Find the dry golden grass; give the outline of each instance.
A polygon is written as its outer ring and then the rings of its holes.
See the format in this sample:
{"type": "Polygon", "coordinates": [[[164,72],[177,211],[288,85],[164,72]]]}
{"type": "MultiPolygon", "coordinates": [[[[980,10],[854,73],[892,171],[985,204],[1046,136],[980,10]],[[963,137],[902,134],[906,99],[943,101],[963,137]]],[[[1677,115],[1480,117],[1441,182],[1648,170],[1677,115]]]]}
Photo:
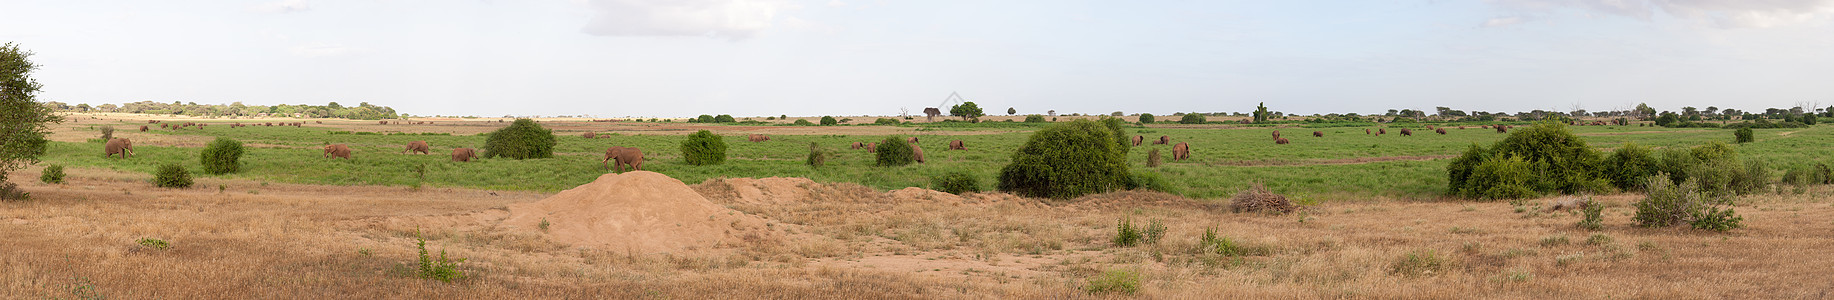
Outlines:
{"type": "MultiPolygon", "coordinates": [[[[21,184],[37,199],[0,205],[0,298],[66,298],[91,293],[117,298],[607,298],[1103,298],[1080,290],[1089,280],[1110,269],[1142,273],[1139,296],[1158,298],[1822,298],[1831,297],[1834,233],[1834,192],[1824,188],[1801,194],[1746,197],[1737,207],[1748,227],[1724,234],[1682,229],[1645,229],[1631,225],[1631,195],[1599,197],[1606,206],[1604,231],[1575,228],[1579,215],[1497,203],[1428,202],[1340,199],[1290,215],[1228,214],[1217,205],[1152,193],[1118,193],[1052,204],[995,195],[974,195],[971,202],[917,201],[845,184],[812,186],[806,201],[777,205],[742,204],[714,195],[715,202],[826,238],[803,241],[760,241],[731,248],[658,255],[632,255],[616,250],[583,249],[553,243],[538,235],[495,229],[505,204],[540,200],[545,194],[457,189],[291,185],[205,178],[192,190],[152,189],[144,175],[71,168],[68,185],[21,184]],[[449,284],[408,276],[415,258],[414,227],[427,231],[429,248],[470,259],[460,267],[474,276],[449,284]],[[1109,245],[1116,221],[1126,216],[1141,224],[1157,219],[1170,228],[1159,244],[1117,249],[1109,245]],[[1195,250],[1206,227],[1252,251],[1250,256],[1231,257],[1195,250]],[[167,240],[172,247],[161,251],[136,244],[141,237],[167,240]],[[1438,260],[1407,262],[1403,257],[1430,250],[1438,260]]],[[[36,170],[25,170],[14,178],[36,178],[36,170]]],[[[721,189],[703,184],[702,193],[721,189]]]]}

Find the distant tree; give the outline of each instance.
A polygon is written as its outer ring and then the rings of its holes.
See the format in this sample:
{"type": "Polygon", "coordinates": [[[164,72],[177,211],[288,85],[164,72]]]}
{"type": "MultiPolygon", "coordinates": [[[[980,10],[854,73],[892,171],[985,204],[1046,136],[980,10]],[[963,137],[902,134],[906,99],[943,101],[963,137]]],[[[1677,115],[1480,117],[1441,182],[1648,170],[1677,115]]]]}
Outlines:
{"type": "Polygon", "coordinates": [[[1639,103],[1637,107],[1634,112],[1636,116],[1642,118],[1646,119],[1653,116],[1657,114],[1656,110],[1650,107],[1645,103],[1639,103]]]}
{"type": "Polygon", "coordinates": [[[1138,122],[1144,124],[1149,124],[1155,122],[1155,116],[1149,113],[1142,113],[1138,118],[1138,122]]]}
{"type": "Polygon", "coordinates": [[[1268,111],[1263,102],[1258,104],[1253,116],[1253,123],[1265,123],[1271,115],[1268,111]]]}
{"type": "Polygon", "coordinates": [[[1697,108],[1691,106],[1687,106],[1682,108],[1682,115],[1685,116],[1691,116],[1696,115],[1699,113],[1697,108]]]}
{"type": "Polygon", "coordinates": [[[977,119],[982,116],[984,116],[983,110],[976,105],[975,103],[970,101],[957,105],[951,107],[950,112],[951,115],[961,117],[965,121],[972,119],[977,119]]]}
{"type": "Polygon", "coordinates": [[[826,126],[833,125],[837,125],[840,123],[834,117],[830,116],[823,116],[820,120],[820,125],[826,126]]]}
{"type": "Polygon", "coordinates": [[[1184,114],[1179,122],[1181,124],[1202,124],[1207,122],[1206,118],[1203,114],[1193,113],[1184,114]]]}
{"type": "Polygon", "coordinates": [[[1016,113],[1016,109],[1014,108],[1009,107],[1009,108],[1007,111],[1008,115],[1015,115],[1016,113]]]}
{"type": "Polygon", "coordinates": [[[725,114],[714,116],[713,123],[728,123],[737,122],[733,116],[725,114]]]}

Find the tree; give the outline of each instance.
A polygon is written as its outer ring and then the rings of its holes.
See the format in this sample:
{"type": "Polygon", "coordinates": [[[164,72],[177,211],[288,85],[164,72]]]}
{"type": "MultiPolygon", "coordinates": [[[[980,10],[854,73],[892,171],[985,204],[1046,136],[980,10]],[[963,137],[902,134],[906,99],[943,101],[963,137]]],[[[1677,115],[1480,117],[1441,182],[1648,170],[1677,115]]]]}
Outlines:
{"type": "Polygon", "coordinates": [[[961,104],[952,106],[949,113],[953,116],[962,117],[965,122],[971,119],[977,119],[982,116],[984,116],[983,110],[980,108],[973,102],[964,102],[961,104]]]}
{"type": "Polygon", "coordinates": [[[1265,123],[1270,116],[1270,114],[1267,109],[1264,105],[1264,102],[1258,104],[1253,116],[1253,123],[1265,123]]]}
{"type": "Polygon", "coordinates": [[[1149,113],[1142,113],[1138,118],[1138,122],[1144,124],[1149,124],[1155,122],[1155,116],[1149,113]]]}
{"type": "Polygon", "coordinates": [[[1111,126],[1088,120],[1078,120],[1037,131],[1014,154],[1010,164],[1002,168],[999,177],[998,189],[1029,197],[1045,197],[1057,199],[1069,199],[1084,195],[1128,188],[1130,181],[1125,144],[1115,142],[1124,138],[1124,133],[1116,132],[1111,126]]]}
{"type": "Polygon", "coordinates": [[[1007,111],[1008,115],[1015,115],[1016,113],[1016,109],[1014,108],[1009,107],[1009,108],[1007,111]]]}
{"type": "Polygon", "coordinates": [[[831,116],[823,116],[820,120],[820,125],[826,126],[835,125],[839,124],[838,120],[831,116]]]}
{"type": "Polygon", "coordinates": [[[1179,122],[1181,124],[1202,124],[1207,122],[1206,118],[1203,114],[1195,113],[1189,113],[1182,115],[1182,116],[1179,122]]]}
{"type": "Polygon", "coordinates": [[[1641,118],[1646,119],[1657,114],[1656,110],[1650,107],[1645,103],[1639,103],[1637,107],[1634,112],[1637,117],[1641,118]]]}
{"type": "Polygon", "coordinates": [[[0,196],[13,195],[10,191],[12,184],[4,182],[8,172],[19,169],[28,164],[38,163],[39,156],[45,153],[48,142],[46,136],[49,132],[48,124],[61,122],[62,118],[57,116],[47,107],[36,101],[35,96],[42,86],[30,76],[37,66],[28,59],[33,53],[22,50],[14,43],[0,44],[0,196]]]}

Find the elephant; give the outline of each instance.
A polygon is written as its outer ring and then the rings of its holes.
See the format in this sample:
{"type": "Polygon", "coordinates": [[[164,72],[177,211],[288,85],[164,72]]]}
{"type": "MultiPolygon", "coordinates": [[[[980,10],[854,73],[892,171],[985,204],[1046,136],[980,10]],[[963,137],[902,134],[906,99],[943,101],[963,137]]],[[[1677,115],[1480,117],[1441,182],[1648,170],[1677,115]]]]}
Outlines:
{"type": "Polygon", "coordinates": [[[909,143],[914,143],[912,144],[919,143],[919,138],[917,137],[909,137],[908,140],[909,143]]]}
{"type": "Polygon", "coordinates": [[[919,163],[924,163],[925,161],[923,151],[918,144],[910,144],[913,152],[912,156],[915,161],[919,163]]]}
{"type": "Polygon", "coordinates": [[[455,162],[468,162],[478,157],[475,150],[471,148],[457,148],[452,151],[451,160],[455,162]]]}
{"type": "Polygon", "coordinates": [[[1275,140],[1276,144],[1282,144],[1282,145],[1290,143],[1289,142],[1289,140],[1282,138],[1280,138],[1275,140]]]}
{"type": "Polygon", "coordinates": [[[748,141],[753,142],[759,142],[771,140],[768,136],[760,134],[752,134],[748,136],[748,141]]]}
{"type": "Polygon", "coordinates": [[[337,157],[345,159],[349,159],[351,154],[351,149],[344,144],[333,144],[324,146],[324,153],[321,158],[337,157]]]}
{"type": "Polygon", "coordinates": [[[125,138],[115,138],[108,141],[105,145],[105,149],[107,157],[114,157],[115,154],[120,154],[120,158],[124,159],[133,153],[131,141],[125,138]]]}
{"type": "Polygon", "coordinates": [[[871,153],[876,153],[876,142],[871,142],[873,143],[867,143],[865,147],[868,152],[871,153]]]}
{"type": "Polygon", "coordinates": [[[589,139],[593,139],[597,138],[598,135],[594,132],[587,132],[582,134],[582,137],[585,138],[589,139]]]}
{"type": "Polygon", "coordinates": [[[1313,134],[1316,137],[1323,137],[1323,133],[1320,131],[1314,131],[1313,134]]]}
{"type": "Polygon", "coordinates": [[[150,129],[148,128],[150,127],[143,125],[139,127],[139,130],[142,132],[146,132],[150,129]]]}
{"type": "Polygon", "coordinates": [[[1377,135],[1387,134],[1385,129],[1378,129],[1377,135]]]}
{"type": "Polygon", "coordinates": [[[1132,145],[1135,146],[1140,146],[1143,142],[1145,137],[1137,135],[1136,136],[1132,138],[1132,145]]]}
{"type": "Polygon", "coordinates": [[[428,144],[424,141],[413,141],[408,143],[402,153],[406,153],[415,152],[422,154],[430,154],[430,148],[428,144]]]}
{"type": "Polygon", "coordinates": [[[948,150],[965,150],[965,144],[960,140],[953,140],[949,142],[948,150]]]}
{"type": "Polygon", "coordinates": [[[857,150],[862,148],[863,146],[864,148],[864,144],[860,142],[854,142],[850,144],[851,148],[852,149],[857,150]]]}
{"type": "Polygon", "coordinates": [[[641,170],[641,166],[643,162],[643,155],[640,149],[635,147],[624,147],[614,146],[607,149],[605,159],[601,161],[603,166],[608,163],[611,165],[605,167],[620,173],[625,172],[624,167],[629,166],[631,171],[641,170]]]}
{"type": "Polygon", "coordinates": [[[1153,143],[1155,145],[1169,144],[1169,140],[1170,142],[1169,136],[1166,136],[1162,135],[1158,140],[1153,143]]]}
{"type": "Polygon", "coordinates": [[[1435,131],[1437,133],[1443,135],[1447,133],[1447,131],[1443,128],[1436,128],[1435,131]]]}
{"type": "Polygon", "coordinates": [[[1496,125],[1498,126],[1494,126],[1494,127],[1498,133],[1507,133],[1508,127],[1509,126],[1501,125],[1496,125]]]}
{"type": "Polygon", "coordinates": [[[389,123],[390,122],[385,120],[383,121],[378,121],[379,123],[377,124],[382,125],[388,125],[389,123]]]}
{"type": "Polygon", "coordinates": [[[1404,128],[1400,130],[1400,134],[1403,136],[1410,136],[1412,135],[1412,131],[1410,129],[1404,128]]]}
{"type": "Polygon", "coordinates": [[[1172,154],[1174,160],[1184,160],[1189,158],[1189,148],[1188,144],[1184,142],[1181,142],[1173,146],[1172,154]]]}
{"type": "Polygon", "coordinates": [[[1365,129],[1365,134],[1367,135],[1372,133],[1370,129],[1365,129]]]}
{"type": "Polygon", "coordinates": [[[1272,132],[1272,138],[1277,139],[1281,138],[1280,137],[1280,132],[1277,130],[1276,130],[1272,132]]]}

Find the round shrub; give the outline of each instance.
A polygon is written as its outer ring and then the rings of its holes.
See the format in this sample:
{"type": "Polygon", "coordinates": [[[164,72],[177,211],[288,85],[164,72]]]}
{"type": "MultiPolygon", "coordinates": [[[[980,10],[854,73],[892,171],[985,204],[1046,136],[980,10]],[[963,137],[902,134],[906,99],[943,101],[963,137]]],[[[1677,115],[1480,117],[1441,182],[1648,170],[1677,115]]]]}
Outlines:
{"type": "Polygon", "coordinates": [[[889,167],[898,166],[904,166],[915,162],[914,151],[904,137],[896,136],[890,136],[877,143],[875,151],[876,157],[876,165],[889,167]]]}
{"type": "Polygon", "coordinates": [[[688,121],[694,123],[715,123],[715,117],[711,115],[700,115],[697,117],[688,121]]]}
{"type": "Polygon", "coordinates": [[[1024,122],[1027,123],[1041,123],[1046,122],[1043,115],[1037,115],[1026,115],[1024,122]]]}
{"type": "Polygon", "coordinates": [[[707,130],[701,130],[689,136],[681,143],[681,149],[684,158],[688,164],[700,166],[707,165],[716,165],[722,163],[726,157],[727,146],[722,137],[707,130]]]}
{"type": "Polygon", "coordinates": [[[836,119],[831,116],[823,116],[820,120],[820,124],[826,126],[833,125],[837,125],[840,123],[836,119]]]}
{"type": "Polygon", "coordinates": [[[489,134],[484,146],[484,158],[496,158],[500,157],[516,159],[549,158],[553,156],[553,149],[557,142],[550,130],[529,119],[517,119],[510,125],[489,134]]]}
{"type": "Polygon", "coordinates": [[[1514,130],[1504,140],[1497,142],[1487,150],[1476,146],[1448,166],[1449,186],[1448,193],[1469,197],[1495,199],[1518,195],[1535,195],[1547,193],[1563,193],[1568,194],[1601,191],[1611,184],[1604,176],[1603,164],[1599,155],[1562,123],[1542,122],[1530,127],[1514,130]],[[1523,163],[1498,162],[1483,170],[1490,160],[1515,159],[1523,163]],[[1523,183],[1517,179],[1497,176],[1534,177],[1523,183]],[[1516,184],[1523,184],[1531,192],[1523,193],[1516,189],[1516,184]],[[1481,179],[1479,172],[1490,172],[1481,179]]]}
{"type": "Polygon", "coordinates": [[[814,125],[814,124],[805,119],[799,119],[793,122],[794,125],[803,126],[809,126],[814,125]]]}
{"type": "Polygon", "coordinates": [[[948,193],[960,195],[972,192],[981,192],[982,189],[978,178],[964,171],[953,171],[931,178],[931,184],[936,190],[948,193]]]}
{"type": "Polygon", "coordinates": [[[1088,120],[1077,120],[1056,125],[1037,131],[1014,153],[1011,163],[1002,168],[998,181],[998,189],[1023,196],[1068,199],[1083,195],[1129,188],[1131,179],[1127,166],[1126,151],[1117,141],[1114,131],[1100,123],[1088,120]]]}
{"type": "Polygon", "coordinates": [[[180,165],[174,163],[162,165],[158,168],[154,175],[153,184],[158,187],[175,188],[187,188],[193,185],[193,181],[190,172],[180,165]]]}
{"type": "Polygon", "coordinates": [[[200,161],[205,172],[211,174],[219,174],[234,173],[239,171],[239,159],[244,152],[242,143],[238,141],[222,137],[219,137],[208,145],[200,154],[200,161]]]}
{"type": "Polygon", "coordinates": [[[64,183],[65,172],[64,171],[64,167],[60,165],[51,165],[44,168],[40,177],[41,182],[49,184],[60,184],[64,183]]]}
{"type": "Polygon", "coordinates": [[[737,122],[733,116],[724,114],[713,117],[713,123],[730,123],[737,122]]]}
{"type": "Polygon", "coordinates": [[[1654,155],[1654,151],[1649,148],[1640,146],[1633,143],[1627,143],[1604,159],[1605,169],[1605,177],[1616,187],[1626,190],[1637,190],[1647,183],[1647,178],[1658,172],[1658,162],[1654,155]]]}
{"type": "Polygon", "coordinates": [[[895,119],[889,118],[879,118],[873,123],[881,125],[896,125],[901,123],[895,119]]]}
{"type": "Polygon", "coordinates": [[[1754,141],[1754,133],[1752,129],[1748,127],[1744,127],[1736,130],[1735,133],[1735,143],[1748,143],[1754,141]]]}
{"type": "Polygon", "coordinates": [[[1138,118],[1138,122],[1144,124],[1150,124],[1155,122],[1155,116],[1149,113],[1141,113],[1138,118]]]}
{"type": "Polygon", "coordinates": [[[1202,124],[1207,122],[1207,118],[1203,115],[1198,113],[1186,113],[1181,117],[1180,124],[1202,124]]]}
{"type": "Polygon", "coordinates": [[[825,165],[826,160],[830,155],[826,149],[821,147],[817,143],[811,142],[810,145],[810,153],[805,160],[805,164],[815,168],[819,168],[825,165]]]}

